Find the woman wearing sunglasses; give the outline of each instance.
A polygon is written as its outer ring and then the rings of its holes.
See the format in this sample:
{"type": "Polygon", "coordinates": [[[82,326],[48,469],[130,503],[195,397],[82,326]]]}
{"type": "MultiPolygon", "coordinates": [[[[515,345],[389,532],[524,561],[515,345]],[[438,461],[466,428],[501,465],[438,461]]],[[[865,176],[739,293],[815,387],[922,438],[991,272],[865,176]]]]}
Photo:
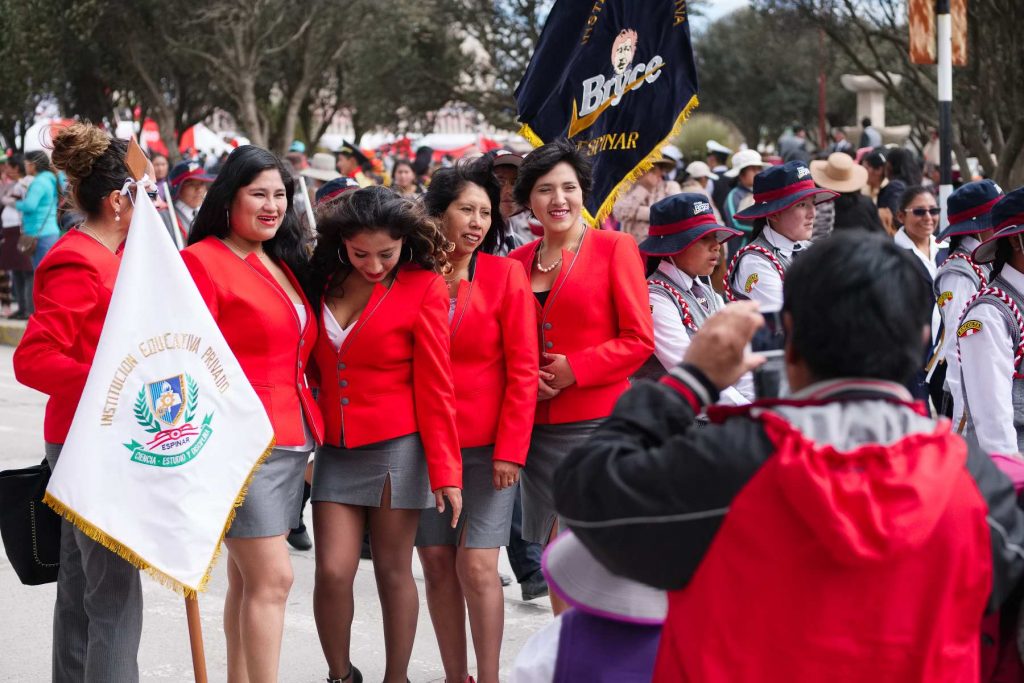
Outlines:
{"type": "Polygon", "coordinates": [[[944,260],[938,258],[940,250],[934,236],[941,212],[934,197],[928,189],[918,185],[909,187],[901,197],[897,219],[901,226],[894,236],[894,240],[897,246],[910,250],[920,261],[927,271],[930,280],[934,278],[939,264],[944,260]]]}
{"type": "MultiPolygon", "coordinates": [[[[939,266],[945,259],[948,250],[939,248],[934,234],[938,225],[940,211],[935,198],[927,188],[917,185],[907,188],[900,200],[896,217],[901,226],[893,238],[896,245],[908,250],[916,257],[915,263],[931,289],[939,266]]],[[[929,363],[942,321],[938,306],[934,306],[932,314],[931,329],[931,342],[922,364],[922,368],[929,363]]],[[[917,399],[927,400],[929,394],[924,369],[921,370],[908,387],[917,399]]]]}

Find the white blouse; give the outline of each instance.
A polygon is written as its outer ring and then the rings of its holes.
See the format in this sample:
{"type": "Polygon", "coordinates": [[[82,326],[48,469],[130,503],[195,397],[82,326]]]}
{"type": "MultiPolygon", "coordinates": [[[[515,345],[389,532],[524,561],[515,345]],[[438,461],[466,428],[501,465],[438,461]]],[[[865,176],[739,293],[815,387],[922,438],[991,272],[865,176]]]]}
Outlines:
{"type": "Polygon", "coordinates": [[[354,327],[355,323],[354,321],[346,328],[342,328],[327,305],[326,302],[323,306],[323,313],[325,325],[329,340],[336,351],[339,351],[344,342],[354,327]]]}

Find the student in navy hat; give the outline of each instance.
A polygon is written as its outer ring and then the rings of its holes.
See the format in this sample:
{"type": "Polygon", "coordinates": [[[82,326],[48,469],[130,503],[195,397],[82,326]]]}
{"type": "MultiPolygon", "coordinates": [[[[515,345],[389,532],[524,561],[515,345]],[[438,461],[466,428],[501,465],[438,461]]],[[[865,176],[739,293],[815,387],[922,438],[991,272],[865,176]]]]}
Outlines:
{"type": "Polygon", "coordinates": [[[993,263],[991,282],[968,301],[955,332],[964,398],[963,436],[968,443],[980,446],[985,452],[1009,454],[1024,451],[1024,310],[1024,188],[1018,188],[998,201],[991,211],[990,220],[995,234],[975,249],[973,255],[975,263],[993,263]]]}
{"type": "Polygon", "coordinates": [[[727,272],[725,286],[730,299],[753,299],[766,307],[781,308],[783,283],[786,271],[799,251],[808,247],[813,228],[816,204],[835,199],[839,193],[816,186],[808,167],[801,161],[792,161],[780,166],[769,167],[755,176],[753,190],[755,204],[735,214],[734,218],[741,221],[754,221],[750,244],[739,250],[734,257],[727,272]]]}
{"type": "Polygon", "coordinates": [[[318,210],[337,199],[346,192],[352,190],[359,189],[360,185],[353,178],[342,176],[329,181],[320,186],[316,191],[315,196],[315,202],[314,206],[318,210]]]}
{"type": "Polygon", "coordinates": [[[210,183],[216,179],[215,175],[208,174],[200,162],[187,160],[178,163],[171,170],[168,176],[177,219],[178,226],[186,244],[194,220],[205,197],[210,183]]]}
{"type": "Polygon", "coordinates": [[[973,251],[993,234],[991,215],[993,207],[1004,195],[998,185],[989,179],[965,184],[952,193],[947,199],[948,225],[937,235],[937,241],[942,242],[948,238],[949,256],[938,268],[934,280],[933,287],[938,307],[942,317],[944,333],[935,354],[939,361],[945,364],[944,395],[939,412],[953,418],[953,425],[960,425],[963,415],[963,396],[960,383],[960,370],[956,352],[955,332],[965,305],[971,297],[988,284],[991,276],[991,266],[987,264],[976,264],[972,257],[973,251]]]}
{"type": "MultiPolygon", "coordinates": [[[[649,236],[639,244],[640,253],[648,257],[648,285],[651,311],[654,322],[654,353],[633,378],[657,379],[681,362],[692,336],[707,319],[723,307],[724,303],[708,283],[702,280],[710,275],[724,255],[723,243],[743,233],[722,225],[715,217],[709,198],[702,193],[682,193],[661,200],[650,207],[651,219],[649,236]]],[[[723,403],[745,405],[752,396],[747,396],[731,386],[722,393],[723,403]]]]}

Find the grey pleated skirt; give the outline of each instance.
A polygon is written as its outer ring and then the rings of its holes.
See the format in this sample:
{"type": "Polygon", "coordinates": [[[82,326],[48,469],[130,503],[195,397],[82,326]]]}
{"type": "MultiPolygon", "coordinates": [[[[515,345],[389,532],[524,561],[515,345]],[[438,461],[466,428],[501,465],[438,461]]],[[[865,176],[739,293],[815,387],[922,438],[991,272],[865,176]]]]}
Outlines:
{"type": "Polygon", "coordinates": [[[385,484],[390,478],[391,484],[390,507],[394,509],[423,509],[435,505],[429,482],[425,455],[419,433],[415,433],[351,449],[326,445],[319,448],[315,458],[311,498],[312,502],[331,502],[364,507],[380,507],[385,484]]]}
{"type": "Polygon", "coordinates": [[[555,470],[573,448],[584,442],[604,420],[599,419],[567,423],[546,425],[537,423],[532,430],[530,447],[525,466],[521,473],[523,519],[522,538],[527,541],[546,544],[557,517],[553,496],[553,481],[555,470]]]}
{"type": "Polygon", "coordinates": [[[499,491],[495,490],[493,484],[493,446],[462,449],[463,476],[462,511],[457,527],[451,528],[452,510],[446,502],[445,513],[439,514],[435,508],[422,510],[416,540],[416,546],[457,545],[465,530],[465,548],[497,548],[508,545],[516,490],[515,486],[499,491]]]}
{"type": "Polygon", "coordinates": [[[249,486],[243,505],[237,510],[235,518],[226,535],[229,538],[245,538],[266,537],[282,535],[299,525],[305,472],[309,451],[299,451],[275,449],[257,472],[249,486]]]}

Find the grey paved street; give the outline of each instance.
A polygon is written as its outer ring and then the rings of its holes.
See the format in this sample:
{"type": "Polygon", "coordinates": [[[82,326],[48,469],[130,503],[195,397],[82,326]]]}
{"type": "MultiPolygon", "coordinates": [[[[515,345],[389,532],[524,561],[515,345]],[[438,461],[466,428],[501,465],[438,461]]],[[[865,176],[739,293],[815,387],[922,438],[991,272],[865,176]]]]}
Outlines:
{"type": "MultiPolygon", "coordinates": [[[[55,586],[22,587],[4,554],[0,561],[0,681],[37,682],[49,680],[50,634],[55,586]]],[[[139,657],[143,681],[185,681],[193,680],[183,602],[180,596],[144,577],[145,611],[143,636],[139,657]]],[[[42,460],[43,396],[18,384],[12,376],[12,347],[0,347],[0,470],[31,465],[42,460]]],[[[296,577],[287,611],[280,680],[291,683],[322,681],[326,673],[312,612],[314,552],[291,552],[296,577]]],[[[368,683],[382,679],[384,659],[382,629],[371,563],[363,560],[356,582],[356,618],[353,629],[353,661],[363,672],[368,683]]],[[[547,599],[526,603],[520,601],[518,584],[505,589],[505,633],[502,655],[502,676],[506,677],[516,654],[529,636],[552,619],[547,599]]],[[[225,645],[220,626],[226,583],[223,560],[218,566],[209,590],[200,600],[210,681],[225,681],[225,645]]],[[[409,675],[413,683],[443,680],[443,673],[425,603],[421,570],[414,566],[421,599],[418,631],[409,675]]],[[[502,552],[501,571],[512,574],[502,552]]]]}

